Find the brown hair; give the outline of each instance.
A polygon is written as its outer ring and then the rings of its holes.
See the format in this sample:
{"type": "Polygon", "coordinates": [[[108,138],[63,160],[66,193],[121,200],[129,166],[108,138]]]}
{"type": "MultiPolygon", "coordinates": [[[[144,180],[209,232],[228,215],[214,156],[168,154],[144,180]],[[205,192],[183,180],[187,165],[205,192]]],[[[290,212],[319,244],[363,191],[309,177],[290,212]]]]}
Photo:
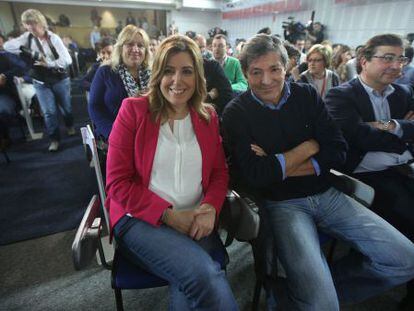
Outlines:
{"type": "Polygon", "coordinates": [[[369,61],[370,61],[376,52],[377,51],[377,47],[382,46],[386,46],[403,47],[403,43],[402,39],[399,35],[393,34],[383,34],[379,35],[370,38],[362,48],[358,50],[357,57],[357,74],[361,73],[362,69],[361,61],[363,57],[364,58],[369,61]]]}
{"type": "Polygon", "coordinates": [[[171,107],[170,103],[165,99],[161,91],[160,86],[161,81],[164,75],[164,71],[167,65],[168,61],[172,56],[182,52],[188,53],[192,59],[194,64],[195,78],[195,91],[189,101],[189,106],[193,108],[200,117],[206,121],[210,121],[210,116],[209,109],[213,109],[212,106],[203,102],[206,96],[206,83],[204,75],[203,61],[200,50],[196,43],[188,37],[181,35],[172,35],[174,36],[167,37],[160,45],[154,56],[151,78],[149,84],[149,90],[148,94],[149,100],[149,108],[153,121],[160,120],[162,124],[168,120],[168,111],[171,107]]]}

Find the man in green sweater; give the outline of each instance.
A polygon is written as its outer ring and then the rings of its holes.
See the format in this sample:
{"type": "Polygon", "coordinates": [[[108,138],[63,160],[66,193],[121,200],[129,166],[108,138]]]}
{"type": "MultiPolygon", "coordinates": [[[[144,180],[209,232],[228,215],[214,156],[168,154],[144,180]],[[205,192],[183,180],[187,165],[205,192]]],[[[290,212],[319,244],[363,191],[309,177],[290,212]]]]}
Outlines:
{"type": "Polygon", "coordinates": [[[247,82],[244,76],[238,59],[227,55],[226,51],[227,49],[227,37],[221,34],[219,34],[214,37],[212,44],[213,52],[214,59],[220,63],[224,70],[226,76],[229,80],[231,84],[234,93],[241,93],[247,90],[248,86],[247,82]]]}

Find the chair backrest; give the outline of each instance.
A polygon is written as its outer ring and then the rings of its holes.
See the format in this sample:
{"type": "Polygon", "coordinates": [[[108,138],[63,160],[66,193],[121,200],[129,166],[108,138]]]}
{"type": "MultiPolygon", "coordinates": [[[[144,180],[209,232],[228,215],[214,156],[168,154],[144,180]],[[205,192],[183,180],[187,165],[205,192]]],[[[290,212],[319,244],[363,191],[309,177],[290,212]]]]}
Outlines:
{"type": "Polygon", "coordinates": [[[362,182],[357,179],[342,173],[332,169],[330,171],[336,178],[336,182],[334,182],[339,189],[340,190],[354,199],[368,208],[372,204],[375,194],[375,190],[370,186],[362,182]]]}
{"type": "Polygon", "coordinates": [[[81,222],[76,233],[74,241],[72,245],[72,256],[74,264],[76,270],[80,270],[87,266],[92,260],[95,256],[98,248],[100,236],[100,231],[102,226],[101,221],[99,209],[100,209],[100,202],[98,196],[94,195],[91,200],[85,212],[81,222]]]}
{"type": "Polygon", "coordinates": [[[21,83],[20,79],[14,76],[14,83],[16,87],[17,92],[23,111],[24,116],[30,135],[33,140],[37,139],[41,139],[43,137],[43,133],[35,133],[32,119],[30,115],[29,109],[30,105],[32,99],[35,94],[34,87],[30,84],[25,84],[21,83]]]}
{"type": "Polygon", "coordinates": [[[93,164],[95,169],[96,177],[98,185],[99,193],[103,214],[105,217],[105,223],[109,232],[109,217],[106,209],[104,205],[106,197],[105,188],[102,175],[99,158],[97,149],[96,142],[91,126],[87,125],[86,127],[81,127],[81,132],[84,145],[89,147],[90,151],[91,151],[93,164]]]}

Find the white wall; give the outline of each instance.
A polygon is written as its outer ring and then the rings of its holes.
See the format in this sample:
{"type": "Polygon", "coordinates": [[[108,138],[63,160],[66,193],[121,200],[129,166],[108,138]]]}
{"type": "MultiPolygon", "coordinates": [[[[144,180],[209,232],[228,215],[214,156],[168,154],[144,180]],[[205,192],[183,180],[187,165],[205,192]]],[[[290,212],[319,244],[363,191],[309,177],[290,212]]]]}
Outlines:
{"type": "Polygon", "coordinates": [[[204,35],[207,36],[208,30],[212,28],[221,24],[221,13],[216,12],[212,12],[197,10],[173,10],[167,13],[167,26],[173,21],[175,21],[175,24],[178,28],[180,33],[183,34],[187,31],[191,30],[204,35]]]}
{"type": "Polygon", "coordinates": [[[253,35],[260,29],[267,26],[271,28],[273,33],[283,35],[282,22],[287,20],[289,16],[295,17],[295,20],[304,23],[308,22],[311,16],[312,10],[315,10],[315,21],[319,21],[327,26],[327,38],[333,42],[343,43],[354,47],[365,42],[369,38],[376,34],[388,32],[396,33],[404,36],[410,32],[414,32],[414,1],[404,0],[396,0],[392,1],[382,0],[375,0],[355,1],[351,4],[335,4],[335,0],[302,0],[303,11],[285,13],[246,19],[223,20],[221,26],[228,31],[231,42],[238,38],[248,38],[253,35]]]}

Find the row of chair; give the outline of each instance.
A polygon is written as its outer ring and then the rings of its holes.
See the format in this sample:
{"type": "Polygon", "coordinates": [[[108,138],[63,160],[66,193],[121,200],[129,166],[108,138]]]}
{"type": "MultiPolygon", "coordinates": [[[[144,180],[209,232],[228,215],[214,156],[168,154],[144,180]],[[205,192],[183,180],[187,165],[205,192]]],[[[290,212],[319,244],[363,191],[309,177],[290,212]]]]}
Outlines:
{"type": "MultiPolygon", "coordinates": [[[[92,128],[89,126],[81,128],[83,143],[87,151],[91,156],[98,184],[99,196],[93,196],[86,210],[75,237],[72,247],[72,252],[75,269],[79,270],[85,268],[97,254],[104,268],[111,270],[111,282],[115,296],[117,311],[123,310],[122,289],[142,289],[159,287],[168,285],[167,281],[156,276],[142,268],[131,263],[117,250],[115,243],[108,245],[109,240],[103,236],[105,231],[109,232],[109,219],[108,214],[103,204],[106,198],[97,147],[92,128]],[[104,251],[112,248],[112,252],[104,251]],[[102,221],[104,217],[105,227],[102,221]]],[[[276,269],[271,274],[270,270],[275,269],[274,260],[268,259],[273,250],[263,239],[263,227],[262,225],[257,239],[251,241],[255,264],[256,280],[254,292],[252,310],[258,310],[261,289],[267,286],[267,278],[274,278],[276,269]],[[273,266],[269,270],[269,264],[273,266]]],[[[346,194],[352,197],[364,205],[369,206],[372,202],[374,195],[374,190],[369,186],[351,177],[332,170],[335,186],[346,194]]],[[[225,269],[226,258],[218,256],[214,259],[221,263],[225,269]]],[[[233,191],[229,193],[228,200],[232,200],[232,196],[239,195],[233,191]]],[[[332,257],[334,245],[327,259],[332,257]]],[[[331,238],[321,237],[326,240],[331,238]]]]}

